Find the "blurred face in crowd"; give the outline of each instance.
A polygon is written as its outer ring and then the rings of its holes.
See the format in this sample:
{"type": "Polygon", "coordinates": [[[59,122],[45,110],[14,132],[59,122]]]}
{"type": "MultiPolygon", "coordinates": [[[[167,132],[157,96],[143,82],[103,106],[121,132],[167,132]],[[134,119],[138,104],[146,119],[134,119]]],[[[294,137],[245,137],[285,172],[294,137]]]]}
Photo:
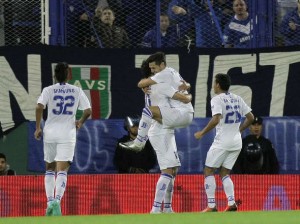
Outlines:
{"type": "Polygon", "coordinates": [[[138,131],[138,126],[132,126],[134,127],[129,127],[130,136],[133,138],[137,137],[138,131]]]}
{"type": "Polygon", "coordinates": [[[102,9],[101,7],[97,7],[95,10],[95,17],[100,18],[101,17],[102,9]]]}
{"type": "Polygon", "coordinates": [[[106,9],[102,11],[101,16],[101,20],[104,24],[111,25],[109,26],[113,25],[113,23],[115,19],[115,17],[113,11],[109,9],[106,9]]]}
{"type": "Polygon", "coordinates": [[[7,166],[6,160],[4,158],[0,158],[0,172],[3,172],[6,168],[6,164],[7,166]]]}
{"type": "Polygon", "coordinates": [[[252,135],[254,135],[258,137],[261,136],[262,130],[262,124],[256,123],[255,124],[251,124],[249,128],[252,135]]]}
{"type": "Polygon", "coordinates": [[[160,18],[160,28],[161,32],[166,32],[170,24],[170,22],[169,17],[165,15],[161,15],[160,18]]]}
{"type": "Polygon", "coordinates": [[[234,0],[233,3],[233,10],[237,16],[243,16],[247,14],[247,8],[246,4],[244,0],[234,0]]]}

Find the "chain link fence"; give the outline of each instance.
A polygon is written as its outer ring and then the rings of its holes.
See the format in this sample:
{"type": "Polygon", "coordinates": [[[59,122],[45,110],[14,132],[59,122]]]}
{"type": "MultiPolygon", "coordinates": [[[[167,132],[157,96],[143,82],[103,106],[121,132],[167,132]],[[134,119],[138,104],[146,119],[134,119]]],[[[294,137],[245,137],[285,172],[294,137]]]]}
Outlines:
{"type": "Polygon", "coordinates": [[[93,0],[89,1],[66,1],[67,23],[66,27],[67,31],[67,39],[66,44],[69,46],[94,47],[107,47],[130,48],[169,47],[197,46],[198,47],[222,47],[223,41],[223,30],[226,24],[234,15],[231,1],[223,0],[208,1],[200,0],[194,0],[195,4],[188,4],[194,2],[189,0],[182,1],[166,0],[157,1],[153,0],[119,0],[114,1],[93,0]],[[176,7],[186,11],[184,13],[178,13],[176,7]]]}
{"type": "MultiPolygon", "coordinates": [[[[297,8],[299,0],[268,0],[271,4],[271,9],[264,14],[259,10],[261,6],[258,0],[251,0],[245,1],[249,17],[243,22],[232,21],[240,6],[234,7],[232,0],[60,0],[0,0],[0,46],[34,45],[42,43],[65,46],[95,48],[136,48],[207,47],[211,48],[229,46],[246,48],[293,45],[300,45],[300,18],[297,14],[297,8]],[[233,44],[229,41],[232,36],[239,40],[242,44],[233,44]],[[45,13],[50,19],[49,26],[43,16],[45,13]],[[233,34],[228,33],[229,27],[237,32],[233,34]],[[49,43],[45,41],[45,35],[51,37],[49,43]],[[50,7],[54,2],[59,7],[50,7]],[[60,25],[55,28],[54,22],[60,25]],[[45,8],[44,4],[51,5],[45,8]],[[252,21],[258,21],[257,25],[252,21]],[[268,25],[266,21],[272,21],[268,25]],[[268,34],[263,33],[267,30],[268,34]],[[252,44],[243,44],[248,42],[252,44]]],[[[245,2],[241,0],[233,2],[245,2]]]]}
{"type": "Polygon", "coordinates": [[[32,45],[39,44],[41,41],[42,32],[41,7],[41,0],[0,0],[0,46],[7,45],[5,46],[28,45],[32,45]]]}
{"type": "Polygon", "coordinates": [[[300,15],[300,0],[277,0],[276,3],[276,14],[274,26],[274,31],[275,45],[278,46],[283,46],[300,45],[300,18],[299,13],[300,15]]]}

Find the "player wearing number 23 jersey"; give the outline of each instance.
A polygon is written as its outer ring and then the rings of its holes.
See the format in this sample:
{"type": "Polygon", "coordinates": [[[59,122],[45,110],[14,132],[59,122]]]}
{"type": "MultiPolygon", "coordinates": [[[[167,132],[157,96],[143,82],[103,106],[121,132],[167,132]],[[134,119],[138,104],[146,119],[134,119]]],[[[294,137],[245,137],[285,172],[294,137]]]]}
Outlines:
{"type": "Polygon", "coordinates": [[[219,173],[222,180],[224,191],[228,201],[228,205],[225,211],[237,211],[237,206],[235,202],[234,191],[234,185],[229,175],[232,168],[239,154],[242,147],[242,143],[241,132],[247,128],[252,122],[254,118],[250,108],[241,97],[229,92],[229,89],[231,82],[229,75],[220,73],[215,76],[215,78],[213,86],[215,95],[211,100],[211,104],[212,118],[202,130],[195,133],[194,135],[196,139],[200,139],[208,132],[214,128],[216,128],[216,134],[213,143],[208,151],[205,163],[204,174],[205,178],[204,183],[207,197],[208,207],[202,211],[207,212],[215,212],[217,209],[215,197],[216,183],[214,175],[216,169],[219,169],[219,173]],[[246,117],[242,123],[242,117],[246,117]]]}
{"type": "Polygon", "coordinates": [[[251,111],[251,110],[240,96],[228,92],[226,93],[222,93],[218,95],[213,97],[211,101],[211,106],[212,116],[218,114],[222,114],[220,121],[216,127],[216,135],[213,142],[212,147],[226,150],[230,151],[237,150],[241,150],[242,146],[242,141],[241,134],[239,130],[241,120],[245,115],[251,111]]]}

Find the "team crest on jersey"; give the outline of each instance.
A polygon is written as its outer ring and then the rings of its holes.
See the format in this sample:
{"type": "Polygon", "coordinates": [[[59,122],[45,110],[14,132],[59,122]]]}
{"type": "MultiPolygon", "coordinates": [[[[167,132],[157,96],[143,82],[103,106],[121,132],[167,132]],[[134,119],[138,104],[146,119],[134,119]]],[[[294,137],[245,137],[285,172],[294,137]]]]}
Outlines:
{"type": "MultiPolygon", "coordinates": [[[[69,65],[70,69],[70,75],[71,75],[69,83],[82,88],[88,97],[90,101],[92,109],[92,114],[91,119],[105,119],[109,117],[111,112],[111,93],[110,89],[111,75],[111,67],[106,65],[69,65]]],[[[81,116],[82,111],[78,111],[77,118],[81,116]]]]}

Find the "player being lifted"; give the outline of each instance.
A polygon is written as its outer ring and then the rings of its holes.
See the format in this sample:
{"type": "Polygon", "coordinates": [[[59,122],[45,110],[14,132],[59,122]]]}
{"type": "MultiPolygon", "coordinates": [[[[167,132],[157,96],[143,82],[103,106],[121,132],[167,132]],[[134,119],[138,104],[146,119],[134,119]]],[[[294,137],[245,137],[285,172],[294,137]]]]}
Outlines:
{"type": "MultiPolygon", "coordinates": [[[[130,141],[125,143],[121,143],[120,145],[125,148],[138,151],[142,150],[148,138],[148,131],[151,125],[152,119],[162,124],[164,128],[168,129],[181,128],[186,127],[191,124],[193,117],[194,110],[191,103],[186,104],[178,100],[178,95],[174,94],[173,96],[169,97],[168,105],[164,106],[164,108],[168,108],[164,112],[159,105],[150,104],[143,108],[141,120],[139,124],[138,136],[134,141],[130,141]]],[[[151,72],[152,76],[147,78],[142,79],[138,84],[138,88],[146,88],[156,84],[162,83],[166,83],[168,84],[179,93],[187,94],[187,91],[190,87],[189,83],[186,83],[179,73],[175,69],[166,66],[166,61],[164,52],[157,52],[149,57],[146,61],[148,62],[151,72]]]]}
{"type": "Polygon", "coordinates": [[[140,122],[139,127],[143,134],[143,136],[140,135],[139,146],[141,147],[130,147],[135,144],[132,142],[125,146],[129,149],[138,151],[143,148],[143,141],[149,137],[149,139],[156,153],[159,166],[161,171],[161,175],[157,183],[153,206],[152,205],[151,213],[173,213],[172,204],[173,189],[176,175],[181,164],[178,156],[174,128],[179,127],[184,127],[190,124],[193,118],[193,108],[190,102],[191,100],[191,94],[181,93],[178,90],[179,86],[182,85],[182,79],[178,73],[174,70],[165,66],[165,58],[164,54],[160,52],[150,56],[143,64],[142,69],[148,70],[147,75],[157,73],[149,79],[144,79],[138,84],[146,89],[150,82],[150,92],[146,91],[146,103],[147,107],[144,108],[142,116],[147,119],[146,122],[140,122]],[[162,79],[166,77],[169,78],[168,82],[159,82],[154,85],[152,78],[158,76],[157,80],[159,80],[159,73],[164,70],[165,73],[162,79]],[[164,205],[163,212],[161,209],[162,201],[164,205]],[[148,84],[140,85],[143,82],[148,84]]]}

